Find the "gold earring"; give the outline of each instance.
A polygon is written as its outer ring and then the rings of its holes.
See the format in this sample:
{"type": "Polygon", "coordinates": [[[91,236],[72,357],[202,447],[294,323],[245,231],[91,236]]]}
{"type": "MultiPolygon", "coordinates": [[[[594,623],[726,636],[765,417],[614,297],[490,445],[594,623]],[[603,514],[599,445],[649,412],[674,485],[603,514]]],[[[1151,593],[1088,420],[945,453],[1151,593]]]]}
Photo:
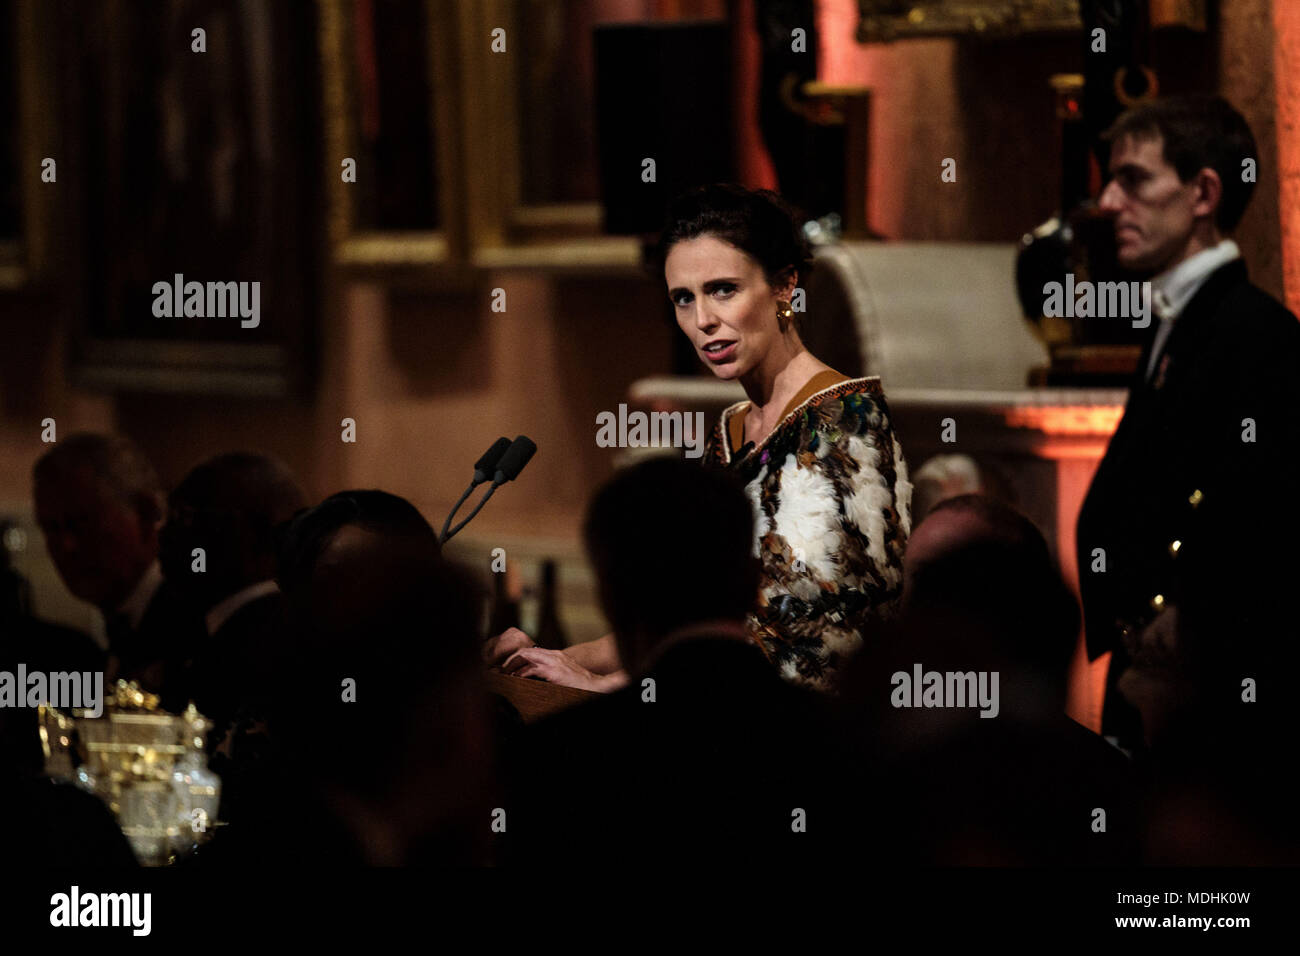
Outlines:
{"type": "Polygon", "coordinates": [[[785,332],[793,315],[793,313],[790,302],[779,302],[777,313],[779,327],[781,332],[785,332]]]}

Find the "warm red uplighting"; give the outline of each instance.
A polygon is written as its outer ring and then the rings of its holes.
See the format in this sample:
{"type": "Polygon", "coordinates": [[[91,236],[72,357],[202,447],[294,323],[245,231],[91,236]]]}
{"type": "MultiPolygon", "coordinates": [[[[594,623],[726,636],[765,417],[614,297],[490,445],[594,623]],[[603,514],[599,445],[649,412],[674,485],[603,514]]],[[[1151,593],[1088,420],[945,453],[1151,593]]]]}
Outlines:
{"type": "Polygon", "coordinates": [[[1085,436],[1106,437],[1113,433],[1123,412],[1122,406],[1115,405],[1093,406],[1035,406],[1010,409],[1005,414],[1006,423],[1009,427],[1034,429],[1048,436],[1085,436]]]}
{"type": "Polygon", "coordinates": [[[778,185],[773,165],[765,147],[758,124],[759,106],[758,102],[760,51],[760,39],[754,27],[755,17],[752,0],[737,0],[732,19],[736,61],[736,74],[734,94],[737,102],[736,133],[738,148],[738,174],[742,183],[751,187],[776,189],[778,185]]]}
{"type": "Polygon", "coordinates": [[[1271,4],[1274,32],[1273,54],[1274,60],[1273,78],[1276,113],[1276,133],[1278,180],[1277,207],[1279,211],[1284,294],[1288,307],[1294,312],[1300,313],[1300,214],[1296,213],[1300,206],[1300,2],[1275,2],[1271,4]]]}

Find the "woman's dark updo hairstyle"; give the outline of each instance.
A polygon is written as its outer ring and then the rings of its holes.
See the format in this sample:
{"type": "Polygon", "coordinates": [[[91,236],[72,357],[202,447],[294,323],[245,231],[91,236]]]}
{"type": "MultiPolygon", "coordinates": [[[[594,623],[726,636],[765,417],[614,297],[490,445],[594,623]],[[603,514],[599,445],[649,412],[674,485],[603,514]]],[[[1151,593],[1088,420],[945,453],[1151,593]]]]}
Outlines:
{"type": "Polygon", "coordinates": [[[775,285],[779,276],[789,268],[796,272],[796,284],[802,285],[812,269],[811,247],[800,227],[798,217],[790,205],[775,192],[768,190],[753,190],[734,184],[725,183],[700,186],[680,194],[669,205],[666,224],[661,235],[658,250],[660,273],[673,244],[709,234],[740,249],[759,263],[769,284],[775,285]]]}

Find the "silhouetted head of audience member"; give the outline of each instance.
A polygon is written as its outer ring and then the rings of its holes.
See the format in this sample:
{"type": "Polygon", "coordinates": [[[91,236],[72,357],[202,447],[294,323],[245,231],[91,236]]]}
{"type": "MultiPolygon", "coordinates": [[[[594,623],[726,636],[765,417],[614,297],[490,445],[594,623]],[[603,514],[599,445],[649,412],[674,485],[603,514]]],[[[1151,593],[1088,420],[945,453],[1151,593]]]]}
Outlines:
{"type": "Polygon", "coordinates": [[[757,597],[758,562],[753,556],[753,511],[749,500],[731,475],[705,469],[678,459],[656,458],[620,471],[598,491],[588,508],[583,530],[586,546],[596,572],[602,608],[614,631],[621,658],[631,671],[639,668],[658,642],[678,628],[710,621],[742,621],[757,597]]]}
{"type": "Polygon", "coordinates": [[[165,576],[203,611],[225,598],[252,584],[274,578],[276,570],[274,529],[305,506],[304,494],[288,467],[276,459],[256,454],[232,453],[214,457],[192,469],[169,496],[168,518],[160,536],[160,559],[165,576]],[[203,570],[196,569],[195,548],[202,548],[203,570]]]}
{"type": "Polygon", "coordinates": [[[61,440],[35,464],[33,478],[36,515],[52,559],[64,583],[74,595],[104,610],[114,609],[126,599],[157,556],[159,528],[163,513],[163,497],[157,474],[140,449],[128,439],[118,436],[80,433],[61,440]]]}
{"type": "Polygon", "coordinates": [[[998,466],[992,462],[963,454],[935,455],[927,460],[912,474],[913,492],[911,512],[914,526],[919,525],[936,505],[945,499],[966,495],[979,495],[996,499],[1014,508],[1019,504],[1014,488],[998,466]]]}
{"type": "Polygon", "coordinates": [[[936,650],[968,660],[968,667],[1037,676],[1036,682],[1052,695],[1056,707],[1064,707],[1069,665],[1077,642],[1080,620],[1077,602],[1065,584],[1040,532],[1029,519],[998,500],[978,495],[964,495],[940,501],[912,533],[905,557],[904,605],[909,626],[936,643],[936,650]]]}
{"type": "Polygon", "coordinates": [[[905,555],[903,614],[877,631],[854,663],[850,732],[863,740],[864,763],[890,785],[879,793],[879,817],[891,822],[880,836],[883,854],[905,853],[922,865],[1069,865],[1123,862],[1135,853],[1123,759],[1119,752],[1065,715],[1069,665],[1078,641],[1080,614],[1039,530],[1025,517],[997,499],[964,494],[938,502],[911,535],[905,555]],[[1098,805],[1107,808],[1109,832],[1103,841],[1089,827],[1089,811],[1098,805]]]}
{"type": "Polygon", "coordinates": [[[313,575],[321,558],[340,531],[346,528],[367,532],[383,540],[389,548],[428,567],[441,560],[440,547],[436,533],[416,508],[406,499],[378,490],[350,490],[331,495],[318,504],[296,515],[291,522],[280,528],[277,541],[276,576],[282,590],[288,598],[310,595],[313,575]]]}
{"type": "Polygon", "coordinates": [[[475,809],[491,772],[491,729],[479,658],[482,593],[473,575],[441,558],[436,534],[410,502],[378,490],[337,493],[293,520],[281,534],[279,580],[288,612],[287,654],[279,669],[282,693],[271,714],[271,731],[295,768],[350,825],[357,837],[393,843],[381,855],[395,859],[408,858],[418,844],[457,844],[472,830],[462,817],[475,809]]]}

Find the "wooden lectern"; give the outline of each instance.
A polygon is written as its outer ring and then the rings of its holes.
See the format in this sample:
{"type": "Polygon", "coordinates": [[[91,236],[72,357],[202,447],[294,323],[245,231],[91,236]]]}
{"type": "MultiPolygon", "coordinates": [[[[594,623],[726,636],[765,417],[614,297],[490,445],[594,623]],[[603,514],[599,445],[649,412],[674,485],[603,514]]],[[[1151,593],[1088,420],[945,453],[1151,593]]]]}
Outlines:
{"type": "Polygon", "coordinates": [[[518,677],[491,670],[486,673],[488,691],[502,695],[518,710],[525,723],[532,723],[543,717],[597,696],[595,692],[562,686],[544,681],[518,677]]]}

